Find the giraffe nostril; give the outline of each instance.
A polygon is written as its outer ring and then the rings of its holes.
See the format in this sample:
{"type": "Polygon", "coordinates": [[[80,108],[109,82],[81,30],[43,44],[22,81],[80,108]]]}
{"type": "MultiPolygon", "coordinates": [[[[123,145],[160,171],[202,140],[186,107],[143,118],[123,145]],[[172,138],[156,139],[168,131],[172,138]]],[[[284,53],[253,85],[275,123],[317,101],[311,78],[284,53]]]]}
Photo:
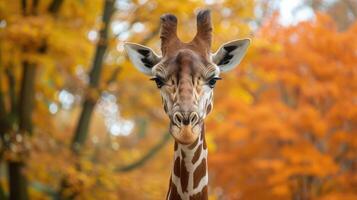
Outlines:
{"type": "Polygon", "coordinates": [[[173,117],[173,121],[177,126],[181,126],[183,119],[183,117],[181,113],[177,112],[176,112],[173,117]]]}
{"type": "Polygon", "coordinates": [[[197,112],[186,113],[176,112],[175,112],[172,121],[173,119],[173,123],[180,127],[183,125],[188,126],[188,125],[195,126],[199,121],[199,117],[197,112]]]}
{"type": "Polygon", "coordinates": [[[195,126],[198,122],[199,121],[199,117],[197,112],[192,112],[190,115],[190,122],[191,126],[195,126]]]}

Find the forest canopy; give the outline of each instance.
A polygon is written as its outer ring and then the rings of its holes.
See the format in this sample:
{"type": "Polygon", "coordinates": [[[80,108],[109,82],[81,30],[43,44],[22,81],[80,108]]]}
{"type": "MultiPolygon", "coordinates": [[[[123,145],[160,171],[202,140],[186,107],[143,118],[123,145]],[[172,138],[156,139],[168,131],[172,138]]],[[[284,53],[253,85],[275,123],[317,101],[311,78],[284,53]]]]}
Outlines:
{"type": "Polygon", "coordinates": [[[184,1],[136,0],[1,0],[0,8],[0,199],[18,200],[45,199],[165,199],[173,160],[173,139],[168,133],[168,119],[164,112],[159,93],[155,85],[133,67],[124,52],[124,41],[136,42],[153,48],[156,52],[160,52],[160,16],[165,13],[174,13],[179,20],[178,35],[183,41],[189,41],[194,37],[196,28],[195,16],[199,9],[211,9],[213,28],[212,53],[222,44],[238,38],[251,38],[251,45],[242,63],[229,74],[224,74],[215,89],[213,110],[206,120],[206,136],[209,152],[209,199],[261,199],[288,200],[309,199],[324,200],[357,199],[357,22],[357,2],[352,0],[331,1],[317,0],[301,0],[290,10],[292,3],[286,0],[190,0],[184,1]]]}

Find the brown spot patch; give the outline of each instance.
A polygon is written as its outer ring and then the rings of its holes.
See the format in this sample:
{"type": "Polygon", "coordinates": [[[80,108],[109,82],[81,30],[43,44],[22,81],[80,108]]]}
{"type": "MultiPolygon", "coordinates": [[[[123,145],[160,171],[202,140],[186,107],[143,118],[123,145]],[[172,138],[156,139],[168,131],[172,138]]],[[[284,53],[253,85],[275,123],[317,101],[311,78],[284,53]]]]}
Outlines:
{"type": "Polygon", "coordinates": [[[202,191],[194,195],[190,196],[190,200],[206,200],[208,199],[207,190],[207,186],[205,186],[202,190],[202,191]]]}
{"type": "Polygon", "coordinates": [[[177,190],[177,188],[175,184],[172,184],[171,187],[170,191],[169,200],[182,200],[177,190]]]}
{"type": "Polygon", "coordinates": [[[168,110],[166,102],[164,102],[164,110],[167,114],[168,112],[168,110]]]}
{"type": "Polygon", "coordinates": [[[201,154],[202,148],[202,144],[200,144],[194,154],[194,156],[192,160],[192,164],[196,163],[199,158],[201,154]]]}
{"type": "Polygon", "coordinates": [[[210,104],[207,106],[206,113],[207,114],[209,114],[211,112],[212,108],[212,104],[210,104]]]}
{"type": "Polygon", "coordinates": [[[180,177],[180,158],[179,157],[177,158],[176,159],[174,163],[174,174],[178,177],[180,177]]]}
{"type": "Polygon", "coordinates": [[[180,180],[181,184],[182,192],[187,192],[187,189],[189,177],[189,173],[186,168],[186,166],[183,159],[181,161],[180,180]]]}
{"type": "Polygon", "coordinates": [[[178,145],[176,141],[175,140],[174,148],[175,152],[178,148],[178,145]]]}
{"type": "Polygon", "coordinates": [[[197,145],[197,144],[199,140],[200,139],[198,139],[187,148],[192,149],[197,145]]]}
{"type": "Polygon", "coordinates": [[[170,176],[169,187],[166,197],[167,200],[168,198],[171,190],[172,182],[172,176],[170,176]]]}
{"type": "Polygon", "coordinates": [[[198,166],[194,172],[193,175],[194,186],[192,187],[196,188],[201,180],[206,174],[206,159],[204,158],[198,166]]]}

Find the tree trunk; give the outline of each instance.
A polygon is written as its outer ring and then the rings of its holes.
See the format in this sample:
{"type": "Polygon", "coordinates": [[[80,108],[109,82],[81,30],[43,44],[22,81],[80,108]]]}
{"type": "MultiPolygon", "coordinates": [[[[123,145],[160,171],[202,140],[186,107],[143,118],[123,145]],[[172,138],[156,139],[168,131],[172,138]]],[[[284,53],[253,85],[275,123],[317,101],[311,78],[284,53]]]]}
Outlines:
{"type": "Polygon", "coordinates": [[[24,60],[23,65],[23,73],[21,87],[19,103],[19,127],[20,131],[31,132],[32,128],[31,113],[32,113],[33,105],[33,101],[35,89],[35,74],[36,68],[35,64],[32,64],[24,60]]]}
{"type": "MultiPolygon", "coordinates": [[[[23,134],[30,133],[32,129],[32,125],[31,118],[33,106],[33,102],[35,86],[35,78],[36,66],[24,60],[23,65],[23,73],[20,93],[19,104],[18,103],[19,109],[18,115],[19,121],[19,134],[23,134]]],[[[9,179],[9,200],[28,200],[27,182],[26,178],[23,173],[25,165],[23,161],[8,161],[9,179]]]]}
{"type": "MultiPolygon", "coordinates": [[[[10,118],[14,117],[18,119],[18,123],[19,127],[18,134],[31,134],[32,128],[32,115],[33,105],[35,90],[35,86],[36,64],[29,62],[25,60],[22,64],[22,75],[20,92],[18,100],[18,104],[16,104],[15,91],[15,80],[11,71],[7,71],[10,85],[10,93],[11,105],[10,118]]],[[[7,162],[8,168],[9,198],[9,200],[27,200],[29,199],[27,187],[27,183],[26,176],[22,173],[24,173],[25,162],[21,160],[16,160],[7,162]]],[[[63,2],[63,0],[53,0],[54,8],[49,8],[50,13],[54,16],[56,14],[63,2]]],[[[39,0],[32,0],[32,13],[30,14],[37,15],[37,8],[39,4],[39,0]]],[[[27,0],[21,0],[22,10],[24,17],[27,13],[27,0]]],[[[38,50],[38,54],[42,54],[46,53],[47,45],[46,40],[43,44],[38,50]]],[[[10,126],[11,125],[16,122],[11,122],[10,126]]]]}
{"type": "Polygon", "coordinates": [[[2,184],[0,184],[0,199],[2,200],[6,200],[7,198],[4,190],[2,184]]]}
{"type": "MultiPolygon", "coordinates": [[[[97,89],[100,79],[100,75],[102,70],[102,66],[105,53],[107,48],[110,19],[114,10],[114,6],[115,0],[106,0],[104,5],[102,21],[103,25],[104,25],[100,31],[100,37],[96,49],[96,51],[91,70],[89,76],[90,81],[89,84],[89,89],[97,89]]],[[[92,113],[96,103],[93,99],[85,98],[83,103],[83,107],[74,135],[72,139],[72,148],[75,152],[79,151],[81,147],[84,143],[86,139],[88,134],[88,130],[92,113]]]]}
{"type": "Polygon", "coordinates": [[[53,0],[49,6],[48,9],[49,12],[53,14],[57,14],[60,8],[64,1],[65,0],[53,0]]]}
{"type": "Polygon", "coordinates": [[[16,162],[10,161],[9,163],[8,161],[9,177],[9,185],[10,187],[9,200],[28,200],[27,182],[26,178],[23,174],[24,164],[23,162],[16,162]]]}

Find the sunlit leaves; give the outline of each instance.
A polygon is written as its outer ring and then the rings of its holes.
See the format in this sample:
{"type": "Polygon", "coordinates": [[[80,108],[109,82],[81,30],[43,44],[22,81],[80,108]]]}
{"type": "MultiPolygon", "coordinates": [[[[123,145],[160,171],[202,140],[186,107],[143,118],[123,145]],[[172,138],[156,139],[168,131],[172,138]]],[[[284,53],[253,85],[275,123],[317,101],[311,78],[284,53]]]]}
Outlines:
{"type": "Polygon", "coordinates": [[[354,25],[344,32],[339,32],[331,19],[324,15],[318,14],[314,21],[302,22],[296,26],[282,27],[273,19],[259,31],[256,48],[252,49],[252,61],[249,66],[243,65],[236,79],[253,82],[253,84],[236,81],[236,85],[224,89],[237,93],[234,99],[229,95],[225,95],[215,109],[223,115],[214,119],[210,130],[215,129],[216,134],[217,150],[212,157],[211,168],[218,173],[214,176],[218,187],[223,187],[232,199],[236,195],[243,199],[289,199],[294,198],[339,199],[342,191],[348,194],[346,198],[356,198],[355,188],[357,184],[356,180],[352,178],[347,182],[346,176],[355,176],[356,130],[356,108],[354,99],[356,94],[356,69],[352,66],[357,60],[355,52],[357,43],[356,38],[351,38],[357,33],[354,25]],[[247,104],[245,98],[239,98],[237,87],[241,87],[253,96],[253,104],[247,104]],[[229,164],[234,171],[222,170],[229,164]],[[230,183],[226,180],[235,180],[230,183]]]}

